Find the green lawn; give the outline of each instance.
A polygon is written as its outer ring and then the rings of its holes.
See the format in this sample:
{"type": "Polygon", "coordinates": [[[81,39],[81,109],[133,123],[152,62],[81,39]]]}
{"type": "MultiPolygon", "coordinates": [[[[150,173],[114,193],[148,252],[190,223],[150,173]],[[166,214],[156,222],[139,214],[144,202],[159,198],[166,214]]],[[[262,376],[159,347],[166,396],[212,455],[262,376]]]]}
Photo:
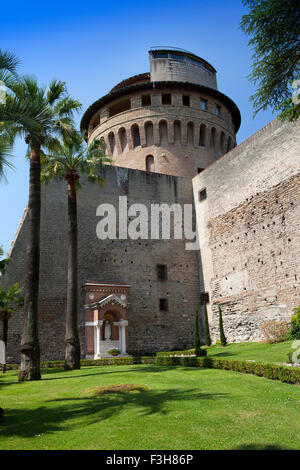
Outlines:
{"type": "Polygon", "coordinates": [[[300,449],[300,387],[252,376],[228,371],[178,367],[161,367],[149,365],[128,366],[85,367],[78,371],[65,371],[57,369],[43,370],[43,380],[37,382],[17,383],[17,371],[10,371],[0,377],[0,406],[5,409],[5,417],[0,424],[0,449],[146,449],[159,450],[279,448],[286,449],[300,449]],[[147,390],[96,395],[86,391],[91,388],[119,384],[132,384],[148,386],[147,390]]]}
{"type": "Polygon", "coordinates": [[[260,342],[233,343],[226,347],[214,346],[207,348],[208,356],[223,359],[246,360],[253,360],[261,362],[278,363],[287,363],[287,352],[294,351],[291,347],[293,341],[284,341],[286,342],[272,344],[260,342]]]}

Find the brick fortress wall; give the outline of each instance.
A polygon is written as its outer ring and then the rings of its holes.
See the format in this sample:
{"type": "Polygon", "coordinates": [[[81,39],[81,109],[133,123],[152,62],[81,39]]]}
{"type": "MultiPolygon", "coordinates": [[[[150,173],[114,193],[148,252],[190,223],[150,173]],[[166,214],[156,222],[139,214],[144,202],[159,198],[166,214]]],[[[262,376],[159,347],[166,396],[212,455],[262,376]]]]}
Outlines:
{"type": "MultiPolygon", "coordinates": [[[[188,204],[192,202],[192,185],[189,179],[110,166],[103,168],[105,183],[102,188],[96,184],[84,184],[83,189],[78,192],[79,246],[79,318],[82,355],[85,356],[84,310],[85,298],[84,283],[89,282],[113,282],[131,285],[130,307],[128,313],[128,352],[138,354],[167,349],[191,347],[193,342],[193,328],[196,303],[199,296],[199,280],[197,268],[197,255],[195,251],[186,251],[182,240],[99,240],[96,235],[96,226],[100,218],[96,216],[96,209],[100,203],[109,203],[118,206],[119,195],[128,195],[128,205],[135,203],[144,203],[148,208],[151,203],[184,203],[188,204]],[[157,277],[157,264],[166,264],[168,272],[167,280],[161,282],[157,277]],[[159,298],[168,299],[168,311],[160,311],[159,298]]],[[[53,182],[42,189],[40,300],[39,334],[42,360],[60,359],[64,357],[65,311],[66,307],[67,253],[67,196],[65,184],[61,182],[53,182]]],[[[7,285],[17,281],[24,286],[26,238],[26,215],[12,249],[12,260],[8,268],[5,280],[7,285]]],[[[9,325],[9,334],[8,361],[19,361],[19,346],[23,323],[22,310],[14,315],[9,325]]]]}

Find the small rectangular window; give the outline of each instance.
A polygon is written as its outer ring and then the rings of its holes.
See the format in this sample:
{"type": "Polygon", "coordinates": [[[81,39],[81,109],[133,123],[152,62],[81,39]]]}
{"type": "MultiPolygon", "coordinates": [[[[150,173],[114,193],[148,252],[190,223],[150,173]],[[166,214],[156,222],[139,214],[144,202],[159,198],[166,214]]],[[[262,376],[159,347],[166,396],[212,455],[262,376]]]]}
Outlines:
{"type": "Polygon", "coordinates": [[[157,267],[157,278],[160,280],[166,280],[167,278],[167,267],[166,265],[158,264],[157,267]]]}
{"type": "Polygon", "coordinates": [[[206,188],[205,188],[199,191],[199,201],[202,201],[206,199],[207,197],[207,195],[206,188]]]}
{"type": "Polygon", "coordinates": [[[206,111],[207,111],[207,100],[203,99],[200,99],[200,106],[201,110],[206,111]]]}
{"type": "Polygon", "coordinates": [[[109,109],[109,116],[111,117],[117,114],[125,111],[131,109],[131,102],[129,99],[125,99],[121,101],[120,101],[116,104],[112,105],[109,109]]]}
{"type": "Polygon", "coordinates": [[[92,123],[92,129],[95,129],[100,123],[100,115],[96,117],[92,123]]]}
{"type": "Polygon", "coordinates": [[[171,105],[171,94],[162,94],[162,104],[165,105],[171,105]]]}
{"type": "Polygon", "coordinates": [[[182,102],[184,106],[190,106],[190,96],[184,95],[182,97],[182,102]]]}
{"type": "Polygon", "coordinates": [[[151,104],[151,95],[142,95],[142,106],[150,106],[151,104]]]}
{"type": "Polygon", "coordinates": [[[160,298],[159,301],[159,309],[162,311],[168,311],[168,299],[162,298],[160,298]]]}
{"type": "Polygon", "coordinates": [[[221,106],[217,105],[216,106],[216,114],[217,116],[221,116],[221,106]]]}
{"type": "Polygon", "coordinates": [[[209,293],[207,292],[202,292],[200,295],[200,301],[202,304],[205,303],[209,303],[209,293]]]}
{"type": "Polygon", "coordinates": [[[166,53],[153,53],[152,56],[155,59],[168,58],[168,54],[166,53]]]}
{"type": "Polygon", "coordinates": [[[184,61],[185,60],[185,56],[177,54],[170,54],[170,58],[172,59],[184,61]]]}

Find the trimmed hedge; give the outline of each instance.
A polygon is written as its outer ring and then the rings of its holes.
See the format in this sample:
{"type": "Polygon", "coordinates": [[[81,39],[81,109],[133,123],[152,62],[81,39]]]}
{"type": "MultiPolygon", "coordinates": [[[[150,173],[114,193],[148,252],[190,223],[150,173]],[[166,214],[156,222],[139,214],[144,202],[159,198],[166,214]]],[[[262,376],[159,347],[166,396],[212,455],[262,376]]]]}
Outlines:
{"type": "Polygon", "coordinates": [[[199,367],[217,369],[228,370],[256,375],[262,377],[292,384],[300,384],[300,368],[286,366],[282,366],[271,364],[267,364],[255,362],[216,359],[207,357],[175,357],[164,355],[158,355],[155,359],[155,365],[162,366],[173,366],[177,365],[193,367],[199,367]]]}
{"type": "Polygon", "coordinates": [[[195,347],[191,349],[178,351],[174,351],[158,352],[156,353],[156,357],[162,357],[169,356],[167,357],[178,356],[187,356],[196,355],[195,351],[195,347]]]}
{"type": "MultiPolygon", "coordinates": [[[[148,356],[144,356],[142,357],[120,357],[96,359],[80,359],[81,366],[96,366],[119,365],[147,364],[154,364],[154,357],[148,356]]],[[[39,366],[43,369],[54,368],[64,368],[65,362],[64,360],[58,360],[54,361],[42,361],[39,366]]],[[[19,366],[18,364],[7,364],[7,370],[18,370],[19,366]]]]}
{"type": "MultiPolygon", "coordinates": [[[[271,364],[267,364],[255,362],[217,359],[208,357],[184,356],[178,356],[184,353],[194,354],[194,349],[190,349],[192,350],[163,352],[157,353],[155,358],[150,356],[136,357],[107,358],[97,359],[81,359],[81,366],[97,366],[120,365],[149,364],[154,364],[158,366],[175,366],[177,365],[189,367],[198,367],[216,369],[228,370],[255,375],[292,384],[300,384],[300,367],[282,366],[271,364]]],[[[65,360],[51,361],[41,362],[41,368],[64,368],[65,360]]],[[[7,370],[16,370],[19,368],[18,364],[7,364],[7,370]]]]}

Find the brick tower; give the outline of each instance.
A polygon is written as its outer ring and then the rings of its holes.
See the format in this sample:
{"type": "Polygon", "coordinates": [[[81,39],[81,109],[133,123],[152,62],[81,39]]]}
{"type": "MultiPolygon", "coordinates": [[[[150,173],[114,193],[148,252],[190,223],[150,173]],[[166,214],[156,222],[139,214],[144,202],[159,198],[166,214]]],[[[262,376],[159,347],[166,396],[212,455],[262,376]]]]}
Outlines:
{"type": "Polygon", "coordinates": [[[114,164],[123,167],[192,178],[236,145],[235,135],[239,128],[241,119],[239,110],[233,101],[217,90],[216,69],[205,60],[185,50],[166,47],[154,47],[149,50],[150,72],[137,75],[126,79],[115,86],[112,90],[89,107],[82,118],[81,129],[90,143],[95,137],[104,139],[108,155],[112,158],[114,164]]]}

